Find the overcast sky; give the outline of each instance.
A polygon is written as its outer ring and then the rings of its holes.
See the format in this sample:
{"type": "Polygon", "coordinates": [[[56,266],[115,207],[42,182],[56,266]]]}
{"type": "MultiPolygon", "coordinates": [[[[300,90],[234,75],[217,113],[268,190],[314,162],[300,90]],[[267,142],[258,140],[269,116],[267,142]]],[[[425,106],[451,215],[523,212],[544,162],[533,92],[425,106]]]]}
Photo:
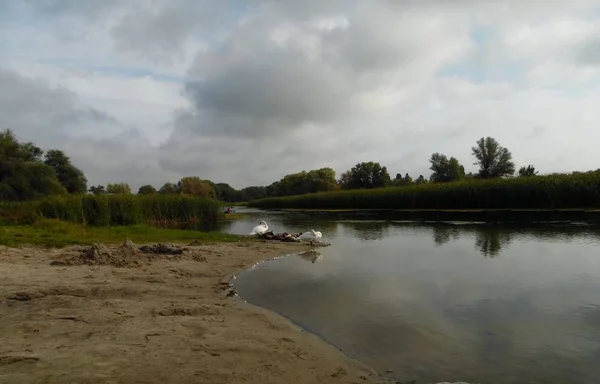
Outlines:
{"type": "Polygon", "coordinates": [[[377,161],[387,166],[393,178],[397,172],[429,176],[428,159],[434,151],[457,157],[468,170],[475,170],[470,148],[479,137],[492,136],[512,151],[517,167],[531,163],[542,172],[600,169],[600,3],[592,0],[539,1],[501,0],[326,0],[218,0],[1,0],[0,5],[0,129],[12,128],[21,140],[64,150],[94,185],[124,181],[136,188],[147,182],[157,187],[191,174],[239,188],[250,185],[266,185],[290,173],[330,166],[339,174],[361,161],[377,161]]]}

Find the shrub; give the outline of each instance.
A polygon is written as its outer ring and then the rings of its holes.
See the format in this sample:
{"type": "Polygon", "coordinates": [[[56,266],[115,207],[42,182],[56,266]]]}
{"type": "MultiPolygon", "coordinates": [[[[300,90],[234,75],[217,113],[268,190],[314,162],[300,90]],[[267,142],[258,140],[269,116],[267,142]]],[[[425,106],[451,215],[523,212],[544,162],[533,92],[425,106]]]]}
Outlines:
{"type": "Polygon", "coordinates": [[[25,224],[31,223],[39,218],[54,219],[85,224],[93,226],[113,226],[143,224],[170,226],[177,226],[181,224],[209,227],[215,224],[222,214],[221,203],[217,200],[178,195],[88,195],[51,197],[38,200],[19,203],[0,203],[0,219],[6,223],[25,224]]]}

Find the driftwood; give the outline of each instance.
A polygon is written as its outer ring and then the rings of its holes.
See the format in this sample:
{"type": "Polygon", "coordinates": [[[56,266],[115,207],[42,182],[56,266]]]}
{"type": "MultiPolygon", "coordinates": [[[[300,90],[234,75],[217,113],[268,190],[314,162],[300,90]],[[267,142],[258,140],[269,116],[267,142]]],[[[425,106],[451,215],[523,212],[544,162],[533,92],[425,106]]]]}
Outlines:
{"type": "Polygon", "coordinates": [[[258,235],[257,234],[258,238],[265,240],[272,240],[284,242],[306,243],[315,246],[329,246],[330,244],[319,242],[318,241],[299,239],[298,237],[303,233],[294,234],[290,234],[286,232],[276,234],[272,231],[269,231],[262,234],[258,235]]]}

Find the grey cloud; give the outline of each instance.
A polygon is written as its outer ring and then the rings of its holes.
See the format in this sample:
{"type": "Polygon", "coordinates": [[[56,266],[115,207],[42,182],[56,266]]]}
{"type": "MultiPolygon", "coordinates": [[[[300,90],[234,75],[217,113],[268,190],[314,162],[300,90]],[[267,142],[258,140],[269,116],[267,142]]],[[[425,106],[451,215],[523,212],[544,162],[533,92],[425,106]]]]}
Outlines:
{"type": "Polygon", "coordinates": [[[141,8],[135,7],[129,11],[111,31],[111,35],[114,39],[119,49],[127,51],[134,51],[154,61],[171,63],[182,56],[185,42],[192,36],[210,41],[219,30],[230,23],[233,19],[231,7],[238,3],[237,1],[226,0],[215,2],[203,1],[180,0],[170,2],[162,1],[152,7],[141,8]]]}
{"type": "MultiPolygon", "coordinates": [[[[286,15],[297,6],[286,2],[252,18],[231,33],[220,48],[198,54],[189,72],[190,79],[184,89],[194,108],[188,116],[181,119],[188,122],[187,126],[175,128],[199,134],[252,137],[262,134],[277,135],[299,129],[303,124],[311,123],[342,128],[346,121],[359,112],[354,98],[383,84],[386,80],[385,71],[398,71],[404,63],[413,61],[424,38],[416,39],[407,33],[401,34],[388,22],[381,28],[377,19],[386,14],[386,9],[376,6],[347,15],[350,19],[348,27],[332,31],[318,31],[302,22],[310,16],[343,16],[343,13],[319,13],[320,9],[311,3],[300,13],[305,19],[294,22],[282,22],[281,15],[286,15]]],[[[326,8],[330,12],[339,8],[340,2],[326,8]]]]}
{"type": "Polygon", "coordinates": [[[72,0],[20,0],[36,13],[45,17],[54,17],[69,16],[84,17],[91,20],[96,20],[104,16],[111,11],[117,6],[124,2],[117,0],[87,1],[72,0]]]}
{"type": "Polygon", "coordinates": [[[74,126],[84,121],[106,122],[117,123],[114,118],[101,111],[91,108],[81,108],[76,105],[76,95],[64,89],[53,89],[41,81],[26,78],[12,71],[0,69],[0,114],[3,118],[2,124],[23,136],[25,140],[38,142],[40,139],[49,145],[58,145],[74,126]]]}
{"type": "Polygon", "coordinates": [[[53,89],[43,82],[26,78],[12,71],[0,69],[0,115],[2,119],[0,129],[11,128],[21,141],[31,141],[44,149],[63,149],[71,158],[76,166],[83,170],[91,184],[97,184],[124,180],[135,187],[147,183],[155,184],[157,180],[172,178],[176,180],[179,175],[162,170],[157,163],[157,155],[156,148],[146,145],[144,133],[134,130],[125,130],[122,134],[109,138],[100,139],[95,136],[107,128],[120,124],[113,116],[88,106],[78,106],[76,95],[64,89],[53,89]]]}
{"type": "Polygon", "coordinates": [[[580,64],[592,66],[600,66],[600,36],[586,40],[576,51],[575,60],[580,64]]]}

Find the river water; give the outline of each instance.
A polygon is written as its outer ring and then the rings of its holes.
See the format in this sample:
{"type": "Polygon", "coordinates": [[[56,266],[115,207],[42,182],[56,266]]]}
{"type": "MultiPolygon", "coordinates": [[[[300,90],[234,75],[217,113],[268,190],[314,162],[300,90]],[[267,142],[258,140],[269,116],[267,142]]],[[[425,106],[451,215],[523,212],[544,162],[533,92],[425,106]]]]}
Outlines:
{"type": "Polygon", "coordinates": [[[485,384],[600,384],[600,231],[596,229],[555,227],[521,228],[466,224],[442,225],[426,225],[368,220],[349,220],[248,210],[248,217],[227,224],[226,231],[246,235],[261,220],[265,220],[275,232],[287,231],[295,233],[313,228],[322,232],[325,240],[333,245],[305,255],[295,255],[265,262],[239,275],[234,282],[238,294],[247,301],[279,313],[339,348],[348,355],[397,380],[420,383],[463,381],[485,384]]]}

